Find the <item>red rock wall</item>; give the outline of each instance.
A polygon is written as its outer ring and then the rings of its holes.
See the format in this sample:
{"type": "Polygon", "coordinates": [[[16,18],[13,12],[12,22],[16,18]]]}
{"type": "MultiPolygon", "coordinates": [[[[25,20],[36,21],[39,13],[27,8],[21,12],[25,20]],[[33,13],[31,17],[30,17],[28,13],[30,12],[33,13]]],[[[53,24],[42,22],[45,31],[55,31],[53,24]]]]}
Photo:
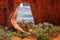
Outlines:
{"type": "Polygon", "coordinates": [[[35,23],[44,22],[49,22],[55,24],[59,25],[58,24],[60,25],[60,0],[36,0],[31,2],[33,2],[31,5],[31,7],[34,18],[35,23]]]}
{"type": "MultiPolygon", "coordinates": [[[[55,24],[59,24],[60,26],[60,0],[0,0],[0,24],[3,25],[9,25],[7,26],[11,25],[11,20],[10,20],[13,16],[15,13],[16,9],[21,2],[25,2],[29,4],[30,4],[32,12],[34,19],[34,20],[36,24],[42,22],[49,22],[55,24]]],[[[16,18],[15,17],[15,19],[16,19],[16,18]]]]}
{"type": "Polygon", "coordinates": [[[60,0],[22,0],[25,2],[29,4],[30,4],[32,12],[34,19],[35,23],[37,24],[41,22],[47,22],[52,23],[58,25],[60,25],[60,16],[59,18],[60,14],[60,0]]]}

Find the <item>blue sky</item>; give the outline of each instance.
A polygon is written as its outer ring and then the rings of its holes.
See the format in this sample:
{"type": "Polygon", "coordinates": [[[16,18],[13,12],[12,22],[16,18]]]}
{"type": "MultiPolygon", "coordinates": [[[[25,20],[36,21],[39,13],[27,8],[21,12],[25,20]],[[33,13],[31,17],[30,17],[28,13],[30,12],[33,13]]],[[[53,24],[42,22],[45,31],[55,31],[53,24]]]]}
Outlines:
{"type": "Polygon", "coordinates": [[[22,19],[24,19],[28,22],[34,22],[32,14],[30,7],[30,6],[25,3],[21,3],[18,7],[18,14],[17,21],[20,22],[21,22],[22,19]]]}

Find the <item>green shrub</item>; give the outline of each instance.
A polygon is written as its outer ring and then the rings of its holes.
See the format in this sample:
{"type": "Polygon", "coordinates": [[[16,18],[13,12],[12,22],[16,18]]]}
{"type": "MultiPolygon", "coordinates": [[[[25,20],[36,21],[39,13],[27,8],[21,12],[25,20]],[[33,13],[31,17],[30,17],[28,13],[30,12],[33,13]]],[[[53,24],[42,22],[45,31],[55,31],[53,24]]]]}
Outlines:
{"type": "Polygon", "coordinates": [[[50,40],[50,39],[47,34],[47,30],[42,27],[39,25],[34,25],[33,28],[32,34],[34,34],[37,38],[37,40],[50,40]]]}
{"type": "MultiPolygon", "coordinates": [[[[24,30],[25,28],[25,31],[30,28],[32,28],[33,29],[30,35],[33,35],[37,37],[37,40],[51,40],[48,36],[48,34],[52,34],[58,32],[60,32],[60,26],[56,26],[50,23],[46,22],[42,23],[36,24],[29,23],[31,24],[19,24],[21,28],[22,27],[24,30]]],[[[0,25],[0,40],[4,40],[2,39],[7,38],[9,40],[10,40],[12,35],[19,36],[17,37],[23,38],[27,36],[28,36],[28,34],[22,33],[18,31],[14,31],[13,29],[8,30],[4,28],[4,27],[0,25]]],[[[28,32],[28,31],[27,30],[27,32],[28,32]]]]}

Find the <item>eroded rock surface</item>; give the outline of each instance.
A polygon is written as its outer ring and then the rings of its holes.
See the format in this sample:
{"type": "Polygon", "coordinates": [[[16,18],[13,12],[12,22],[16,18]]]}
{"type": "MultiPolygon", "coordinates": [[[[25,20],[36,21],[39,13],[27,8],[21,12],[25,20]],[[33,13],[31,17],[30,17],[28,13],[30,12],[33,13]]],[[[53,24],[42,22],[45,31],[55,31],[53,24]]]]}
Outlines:
{"type": "Polygon", "coordinates": [[[60,0],[0,0],[0,25],[5,25],[10,26],[11,24],[11,20],[10,20],[12,17],[16,20],[16,17],[18,16],[13,17],[14,13],[15,15],[15,11],[17,14],[16,9],[21,2],[25,2],[29,4],[30,4],[30,5],[34,19],[34,21],[36,24],[42,22],[47,22],[55,24],[60,25],[60,0]]]}

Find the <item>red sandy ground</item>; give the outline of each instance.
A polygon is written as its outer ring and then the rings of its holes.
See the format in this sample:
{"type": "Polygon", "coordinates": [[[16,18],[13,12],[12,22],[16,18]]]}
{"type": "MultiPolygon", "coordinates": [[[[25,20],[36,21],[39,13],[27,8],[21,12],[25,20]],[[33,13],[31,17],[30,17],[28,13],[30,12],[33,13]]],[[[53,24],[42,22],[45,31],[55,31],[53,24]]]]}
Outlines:
{"type": "Polygon", "coordinates": [[[60,34],[58,34],[57,37],[51,39],[54,40],[60,40],[60,34]]]}
{"type": "MultiPolygon", "coordinates": [[[[19,38],[15,36],[14,36],[10,39],[13,40],[36,40],[36,38],[30,36],[26,37],[23,39],[19,38]]],[[[60,40],[60,34],[56,34],[58,35],[56,37],[52,37],[52,40],[60,40]]]]}
{"type": "Polygon", "coordinates": [[[11,40],[36,40],[36,38],[31,36],[26,37],[23,39],[20,38],[15,36],[12,36],[11,40]]]}
{"type": "Polygon", "coordinates": [[[11,39],[12,40],[22,40],[22,39],[16,36],[12,36],[11,39]]]}

